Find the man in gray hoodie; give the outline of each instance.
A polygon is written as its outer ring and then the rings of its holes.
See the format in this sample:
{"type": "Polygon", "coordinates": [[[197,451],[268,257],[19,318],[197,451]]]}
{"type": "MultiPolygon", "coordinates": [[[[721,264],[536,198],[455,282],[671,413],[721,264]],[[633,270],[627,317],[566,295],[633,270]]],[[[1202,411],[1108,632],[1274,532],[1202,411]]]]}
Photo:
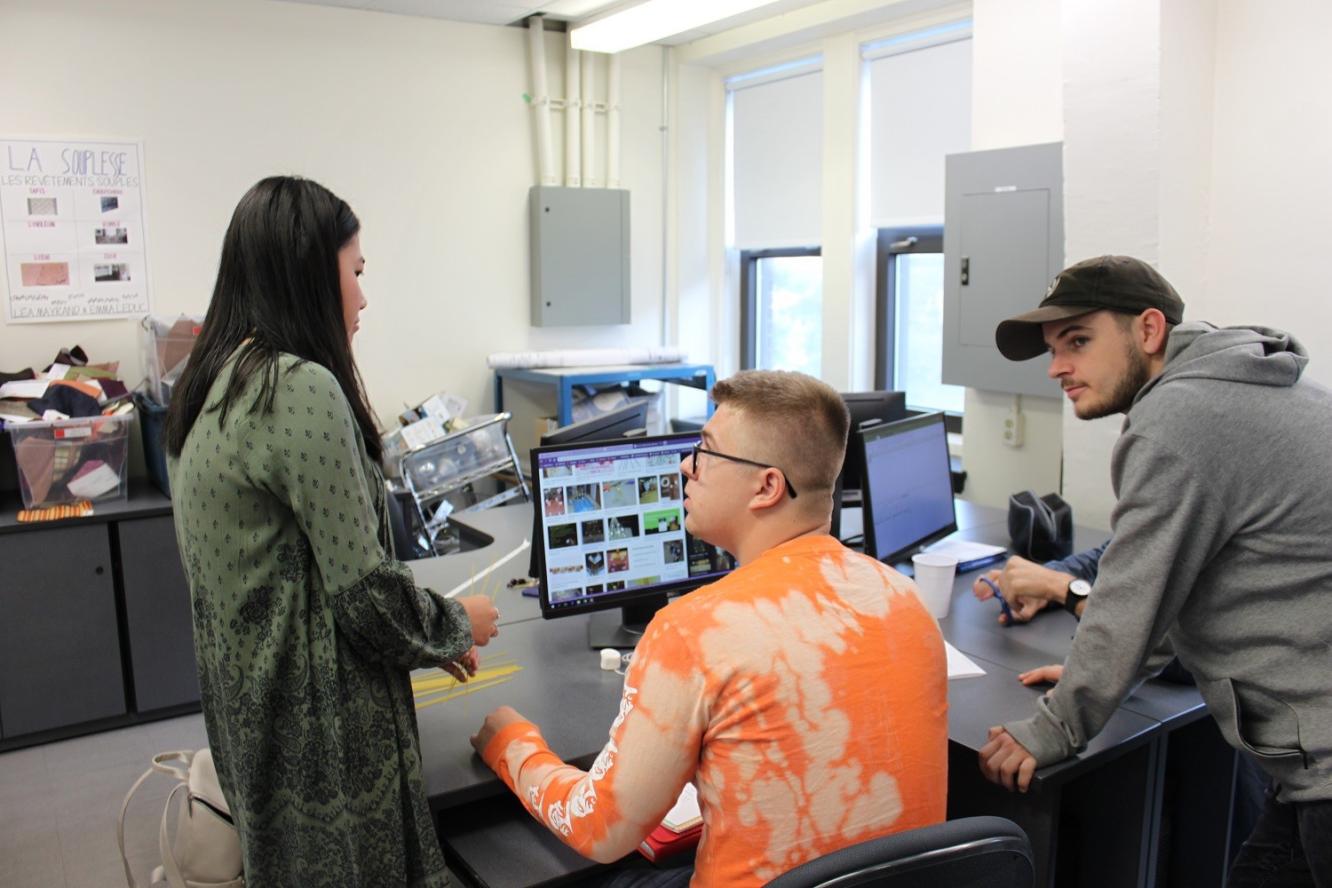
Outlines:
{"type": "Polygon", "coordinates": [[[985,776],[1009,788],[1026,789],[1034,769],[1081,751],[1136,685],[1159,670],[1174,653],[1192,674],[1226,741],[1254,757],[1273,780],[1275,790],[1232,872],[1229,885],[1332,885],[1332,392],[1301,376],[1308,356],[1292,335],[1261,327],[1217,328],[1207,323],[1182,323],[1183,303],[1169,283],[1146,263],[1128,257],[1104,256],[1076,264],[1058,274],[1038,309],[1000,323],[995,335],[1000,352],[1014,361],[1050,354],[1050,370],[1083,420],[1124,412],[1126,418],[1110,466],[1117,503],[1111,517],[1113,535],[1086,603],[1077,605],[1083,617],[1059,682],[1030,719],[993,728],[980,760],[985,776]]]}

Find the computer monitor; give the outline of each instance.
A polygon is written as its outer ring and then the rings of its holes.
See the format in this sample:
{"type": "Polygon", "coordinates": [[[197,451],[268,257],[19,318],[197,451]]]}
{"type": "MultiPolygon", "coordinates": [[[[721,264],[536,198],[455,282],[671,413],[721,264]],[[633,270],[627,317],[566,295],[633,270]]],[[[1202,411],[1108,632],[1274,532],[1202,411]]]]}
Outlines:
{"type": "Polygon", "coordinates": [[[938,411],[868,428],[861,435],[861,453],[865,469],[863,497],[865,553],[888,563],[904,560],[916,550],[957,530],[944,416],[938,411]]]}
{"type": "MultiPolygon", "coordinates": [[[[644,400],[633,403],[590,418],[561,427],[541,436],[540,441],[541,446],[612,440],[646,435],[648,401],[644,400]]],[[[541,538],[541,506],[539,499],[534,502],[534,514],[532,538],[533,544],[529,561],[529,577],[535,579],[540,577],[541,547],[535,544],[541,538]]]]}
{"type": "Polygon", "coordinates": [[[648,401],[639,401],[587,419],[564,426],[541,436],[540,445],[570,444],[588,441],[600,441],[646,433],[648,401]]]}
{"type": "Polygon", "coordinates": [[[686,533],[683,505],[684,480],[679,464],[699,440],[697,432],[598,442],[544,446],[531,450],[532,480],[541,529],[532,546],[540,549],[539,600],[544,619],[621,608],[620,613],[593,613],[589,625],[590,647],[631,647],[654,612],[666,603],[668,594],[686,592],[720,578],[734,568],[732,556],[686,533]]]}
{"type": "Polygon", "coordinates": [[[861,490],[864,464],[862,450],[857,444],[857,432],[875,424],[893,422],[907,417],[905,393],[898,391],[843,392],[842,397],[850,414],[850,432],[847,450],[840,479],[842,492],[861,490]]]}

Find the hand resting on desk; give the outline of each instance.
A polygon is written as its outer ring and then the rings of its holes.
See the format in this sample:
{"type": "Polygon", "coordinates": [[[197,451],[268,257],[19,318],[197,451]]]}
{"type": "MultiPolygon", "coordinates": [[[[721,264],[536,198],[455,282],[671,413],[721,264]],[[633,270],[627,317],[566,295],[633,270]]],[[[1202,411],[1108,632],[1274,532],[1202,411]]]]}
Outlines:
{"type": "Polygon", "coordinates": [[[1041,684],[1055,685],[1060,679],[1064,668],[1062,664],[1050,664],[1020,673],[1018,677],[1021,683],[1027,686],[1033,686],[1041,684]]]}
{"type": "Polygon", "coordinates": [[[989,729],[988,740],[978,753],[981,771],[987,779],[1008,789],[1027,792],[1036,767],[1036,760],[1029,751],[1002,727],[996,726],[989,729]]]}
{"type": "MultiPolygon", "coordinates": [[[[989,728],[988,741],[979,752],[980,767],[986,778],[1011,790],[1027,791],[1036,766],[1035,758],[1001,726],[989,728]]],[[[1057,683],[1062,676],[1063,664],[1050,664],[1020,673],[1018,679],[1026,686],[1057,683]]]]}
{"type": "MultiPolygon", "coordinates": [[[[1070,581],[1074,579],[1072,575],[1052,570],[1015,554],[1010,557],[1002,569],[986,572],[985,578],[997,584],[1006,599],[1016,621],[1027,622],[1037,613],[1051,604],[1062,604],[1070,581]]],[[[986,583],[978,578],[973,585],[973,594],[982,601],[990,598],[995,594],[986,583]]],[[[1007,617],[1001,613],[998,618],[1001,623],[1007,623],[1007,617]]]]}
{"type": "Polygon", "coordinates": [[[470,737],[470,743],[477,752],[481,753],[494,737],[504,728],[513,723],[525,721],[524,717],[511,707],[502,705],[487,715],[483,723],[476,734],[470,737]]]}

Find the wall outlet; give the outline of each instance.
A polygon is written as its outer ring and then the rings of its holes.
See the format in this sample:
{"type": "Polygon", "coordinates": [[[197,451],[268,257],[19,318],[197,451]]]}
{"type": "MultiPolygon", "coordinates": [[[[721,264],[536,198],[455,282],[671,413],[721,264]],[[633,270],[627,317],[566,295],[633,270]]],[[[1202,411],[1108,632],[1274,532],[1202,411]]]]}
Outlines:
{"type": "Polygon", "coordinates": [[[1024,417],[1019,408],[1015,405],[1006,416],[1003,422],[1002,433],[1002,438],[1004,445],[1013,448],[1021,447],[1024,439],[1024,417]]]}

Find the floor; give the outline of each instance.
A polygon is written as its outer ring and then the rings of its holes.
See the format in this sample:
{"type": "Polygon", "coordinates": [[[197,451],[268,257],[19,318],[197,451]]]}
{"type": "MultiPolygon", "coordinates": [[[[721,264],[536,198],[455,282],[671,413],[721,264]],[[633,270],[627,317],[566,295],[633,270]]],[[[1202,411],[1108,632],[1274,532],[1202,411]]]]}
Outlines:
{"type": "MultiPolygon", "coordinates": [[[[151,757],[160,752],[197,749],[208,745],[202,714],[195,714],[8,752],[0,753],[0,888],[126,888],[127,882],[116,838],[116,823],[125,795],[150,764],[151,757]]],[[[165,801],[175,782],[169,776],[154,774],[139,788],[125,816],[126,853],[137,885],[147,888],[151,871],[161,863],[157,839],[165,801]]]]}
{"type": "MultiPolygon", "coordinates": [[[[116,822],[124,797],[137,778],[148,768],[151,755],[168,750],[194,749],[207,745],[202,715],[196,714],[0,754],[0,888],[125,888],[127,883],[116,840],[116,822]]],[[[149,872],[160,863],[157,840],[164,802],[173,785],[172,778],[156,774],[143,784],[127,812],[125,826],[127,854],[138,885],[147,886],[149,872]]]]}

